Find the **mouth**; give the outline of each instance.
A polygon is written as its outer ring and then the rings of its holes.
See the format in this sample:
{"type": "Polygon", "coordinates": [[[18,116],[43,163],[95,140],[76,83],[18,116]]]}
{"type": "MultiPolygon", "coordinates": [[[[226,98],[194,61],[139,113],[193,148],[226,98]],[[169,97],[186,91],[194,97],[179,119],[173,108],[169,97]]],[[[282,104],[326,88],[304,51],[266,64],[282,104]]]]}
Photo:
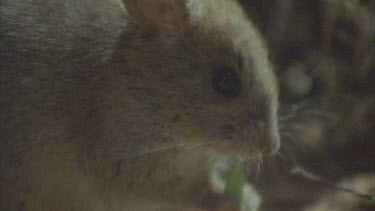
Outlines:
{"type": "Polygon", "coordinates": [[[254,159],[247,159],[235,157],[224,156],[215,163],[212,167],[210,175],[213,191],[220,193],[228,193],[231,195],[237,191],[235,190],[241,189],[245,182],[249,182],[254,181],[258,178],[261,166],[263,162],[261,157],[254,159]]]}
{"type": "Polygon", "coordinates": [[[247,181],[249,181],[256,180],[259,176],[260,170],[263,163],[263,159],[261,156],[254,158],[246,158],[234,156],[226,156],[222,155],[220,159],[218,159],[214,165],[212,167],[214,172],[217,172],[219,176],[225,178],[231,170],[235,168],[238,168],[242,169],[247,181]]]}
{"type": "Polygon", "coordinates": [[[258,178],[260,171],[260,169],[263,163],[263,158],[260,156],[259,156],[255,158],[236,158],[238,157],[231,158],[228,164],[231,168],[235,168],[238,167],[242,169],[245,175],[248,180],[253,180],[258,178]]]}

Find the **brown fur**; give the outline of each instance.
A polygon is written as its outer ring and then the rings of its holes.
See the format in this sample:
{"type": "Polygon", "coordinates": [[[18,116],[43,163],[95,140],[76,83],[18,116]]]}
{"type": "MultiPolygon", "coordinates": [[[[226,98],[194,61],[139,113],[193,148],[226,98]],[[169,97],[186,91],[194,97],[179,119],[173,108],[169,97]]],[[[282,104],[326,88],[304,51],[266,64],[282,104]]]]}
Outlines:
{"type": "Polygon", "coordinates": [[[205,195],[209,194],[210,182],[207,176],[211,162],[218,154],[243,158],[255,158],[262,154],[276,151],[278,147],[277,104],[277,89],[276,82],[261,39],[236,2],[229,0],[186,1],[178,0],[171,1],[157,0],[156,5],[167,4],[162,13],[149,7],[134,2],[147,2],[147,0],[124,0],[130,15],[130,20],[122,8],[120,1],[88,0],[73,1],[31,0],[8,0],[1,3],[1,63],[0,134],[1,144],[0,209],[5,210],[157,210],[171,208],[189,210],[208,209],[204,201],[205,195]],[[215,93],[211,85],[213,69],[224,65],[233,68],[241,78],[242,92],[238,98],[229,99],[215,93]],[[151,14],[150,18],[141,14],[151,14]],[[235,129],[227,131],[228,126],[235,129]]]}

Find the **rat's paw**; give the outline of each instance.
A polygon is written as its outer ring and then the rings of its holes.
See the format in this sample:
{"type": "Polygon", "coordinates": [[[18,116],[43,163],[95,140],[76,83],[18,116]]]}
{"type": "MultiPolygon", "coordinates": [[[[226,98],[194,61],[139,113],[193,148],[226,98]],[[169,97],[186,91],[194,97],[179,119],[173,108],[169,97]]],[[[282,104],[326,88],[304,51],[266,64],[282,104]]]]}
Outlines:
{"type": "Polygon", "coordinates": [[[218,196],[219,196],[220,200],[216,200],[216,210],[220,210],[227,211],[225,210],[236,211],[234,210],[243,211],[256,211],[260,206],[261,198],[257,192],[250,184],[246,182],[246,176],[241,168],[231,168],[225,161],[219,160],[213,165],[210,174],[210,183],[211,191],[218,196]]]}
{"type": "Polygon", "coordinates": [[[214,210],[225,211],[257,211],[259,208],[261,203],[261,199],[257,192],[256,191],[251,185],[246,183],[243,188],[243,193],[242,200],[239,200],[225,194],[222,196],[222,200],[220,200],[217,204],[217,209],[214,210]]]}
{"type": "Polygon", "coordinates": [[[240,200],[222,193],[223,194],[213,193],[209,194],[204,197],[203,204],[205,208],[206,209],[210,211],[212,210],[219,211],[257,211],[259,208],[261,203],[261,199],[259,195],[256,191],[251,185],[246,183],[243,188],[243,193],[242,200],[240,200]]]}
{"type": "Polygon", "coordinates": [[[240,210],[243,211],[256,211],[259,209],[261,202],[261,198],[255,189],[249,184],[245,184],[243,188],[243,196],[242,201],[240,206],[240,210]]]}

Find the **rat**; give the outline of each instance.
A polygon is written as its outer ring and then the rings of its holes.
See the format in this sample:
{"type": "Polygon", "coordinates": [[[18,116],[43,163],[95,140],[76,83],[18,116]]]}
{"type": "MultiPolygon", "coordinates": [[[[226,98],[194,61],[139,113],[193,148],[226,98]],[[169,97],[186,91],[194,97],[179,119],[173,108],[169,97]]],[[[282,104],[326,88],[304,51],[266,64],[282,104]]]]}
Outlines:
{"type": "Polygon", "coordinates": [[[239,160],[258,160],[263,156],[275,154],[280,146],[278,122],[278,84],[262,37],[236,1],[229,0],[75,0],[3,0],[0,6],[1,25],[0,114],[0,210],[246,210],[242,202],[227,200],[222,188],[215,187],[211,175],[215,175],[215,165],[219,162],[225,165],[232,158],[239,160]],[[222,202],[235,205],[222,206],[222,202]]]}

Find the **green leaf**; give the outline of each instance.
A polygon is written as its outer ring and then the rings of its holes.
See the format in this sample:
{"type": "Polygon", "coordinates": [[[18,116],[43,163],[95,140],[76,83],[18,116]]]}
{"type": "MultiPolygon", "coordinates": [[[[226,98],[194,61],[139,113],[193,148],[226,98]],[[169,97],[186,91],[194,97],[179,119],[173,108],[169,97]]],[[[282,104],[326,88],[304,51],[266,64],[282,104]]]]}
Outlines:
{"type": "Polygon", "coordinates": [[[239,167],[235,167],[228,173],[227,180],[225,188],[224,193],[236,199],[241,200],[242,200],[243,194],[243,189],[245,182],[245,174],[244,170],[241,167],[237,166],[239,167]]]}

